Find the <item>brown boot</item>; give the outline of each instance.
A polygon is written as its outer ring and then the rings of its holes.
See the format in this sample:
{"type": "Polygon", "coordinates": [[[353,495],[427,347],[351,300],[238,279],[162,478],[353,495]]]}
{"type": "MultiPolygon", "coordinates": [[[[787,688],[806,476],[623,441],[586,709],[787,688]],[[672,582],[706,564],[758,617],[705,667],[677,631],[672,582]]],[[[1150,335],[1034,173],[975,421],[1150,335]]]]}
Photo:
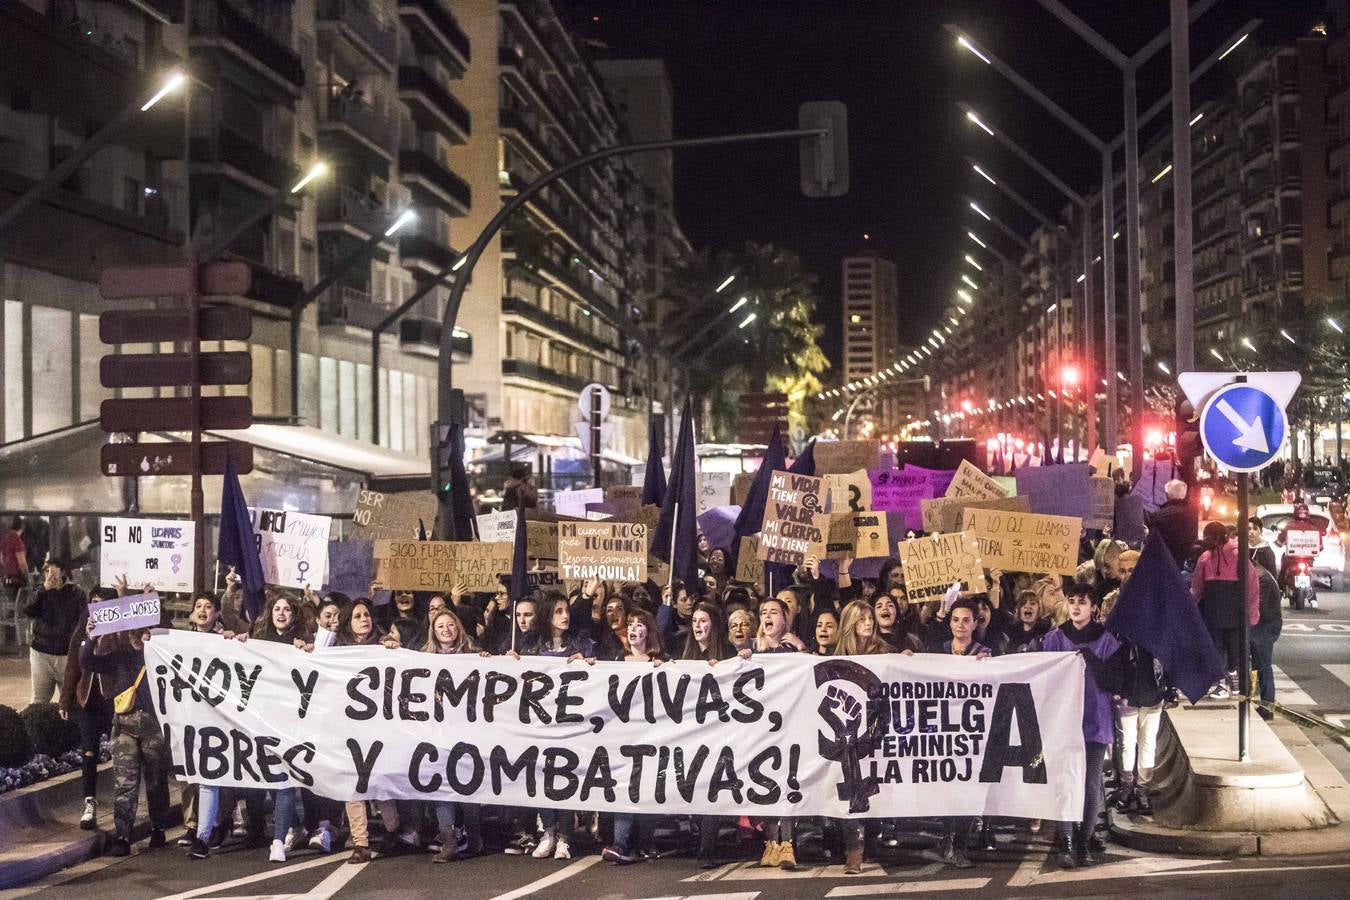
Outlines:
{"type": "Polygon", "coordinates": [[[352,853],[348,860],[348,864],[361,864],[370,862],[372,859],[372,855],[368,846],[361,846],[359,845],[354,848],[352,853]]]}
{"type": "Polygon", "coordinates": [[[453,828],[440,832],[435,840],[441,843],[441,849],[432,858],[432,863],[445,863],[456,860],[459,856],[457,846],[458,836],[453,828]]]}
{"type": "Polygon", "coordinates": [[[759,864],[760,867],[773,867],[778,865],[780,857],[780,846],[779,842],[771,839],[765,841],[764,849],[759,864]]]}
{"type": "Polygon", "coordinates": [[[792,870],[796,869],[795,851],[791,840],[787,840],[779,843],[778,867],[785,870],[792,870]]]}
{"type": "Polygon", "coordinates": [[[861,848],[847,849],[845,853],[844,872],[845,875],[861,874],[863,859],[863,852],[861,848]]]}

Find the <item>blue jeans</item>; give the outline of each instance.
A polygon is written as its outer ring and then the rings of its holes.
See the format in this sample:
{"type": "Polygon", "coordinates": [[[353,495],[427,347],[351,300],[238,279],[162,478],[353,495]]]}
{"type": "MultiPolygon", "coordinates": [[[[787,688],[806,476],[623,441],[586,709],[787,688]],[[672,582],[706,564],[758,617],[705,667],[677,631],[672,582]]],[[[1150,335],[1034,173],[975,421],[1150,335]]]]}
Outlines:
{"type": "Polygon", "coordinates": [[[615,849],[626,856],[642,844],[649,842],[651,837],[652,816],[648,815],[624,813],[616,813],[614,819],[614,841],[615,849]]]}
{"type": "Polygon", "coordinates": [[[1273,649],[1278,636],[1271,631],[1260,626],[1252,626],[1250,633],[1251,666],[1257,670],[1260,699],[1270,702],[1275,700],[1275,692],[1273,672],[1273,649]]]}
{"type": "Polygon", "coordinates": [[[572,822],[573,812],[551,808],[538,810],[539,817],[545,831],[570,831],[572,822]]]}
{"type": "Polygon", "coordinates": [[[288,829],[293,825],[299,825],[299,818],[297,812],[299,797],[299,788],[284,788],[275,791],[274,808],[274,840],[285,840],[288,829]]]}
{"type": "Polygon", "coordinates": [[[205,843],[210,841],[212,831],[216,827],[220,806],[220,788],[212,785],[201,784],[198,788],[197,838],[205,843]]]}
{"type": "Polygon", "coordinates": [[[432,803],[440,832],[448,832],[462,823],[470,834],[476,833],[479,826],[479,808],[477,804],[463,803],[456,801],[436,801],[432,803]]]}

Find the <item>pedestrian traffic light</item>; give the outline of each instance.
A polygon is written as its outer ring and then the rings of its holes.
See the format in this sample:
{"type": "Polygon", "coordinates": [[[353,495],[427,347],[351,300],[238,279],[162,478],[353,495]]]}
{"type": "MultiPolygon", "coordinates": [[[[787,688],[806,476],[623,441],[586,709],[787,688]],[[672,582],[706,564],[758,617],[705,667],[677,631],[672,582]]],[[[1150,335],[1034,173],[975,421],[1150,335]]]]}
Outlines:
{"type": "Polygon", "coordinates": [[[1179,473],[1182,479],[1189,482],[1193,467],[1193,462],[1204,454],[1200,433],[1199,417],[1189,400],[1181,396],[1176,403],[1175,430],[1175,442],[1179,473]]]}
{"type": "Polygon", "coordinates": [[[811,101],[799,106],[799,129],[821,129],[823,134],[803,136],[800,143],[801,190],[807,197],[837,197],[847,193],[849,186],[849,172],[846,105],[836,101],[811,101]]]}

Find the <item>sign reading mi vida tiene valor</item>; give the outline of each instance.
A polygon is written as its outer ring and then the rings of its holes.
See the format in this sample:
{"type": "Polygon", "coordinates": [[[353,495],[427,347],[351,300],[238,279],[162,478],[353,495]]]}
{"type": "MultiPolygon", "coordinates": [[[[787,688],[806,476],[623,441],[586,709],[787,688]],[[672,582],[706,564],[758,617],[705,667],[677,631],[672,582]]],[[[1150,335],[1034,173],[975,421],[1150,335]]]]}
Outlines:
{"type": "Polygon", "coordinates": [[[379,587],[394,590],[449,590],[458,582],[463,582],[469,592],[495,591],[500,583],[499,578],[512,570],[513,544],[504,542],[403,541],[378,540],[374,542],[375,582],[379,587]]]}
{"type": "Polygon", "coordinates": [[[562,659],[435,655],[400,649],[345,647],[307,654],[285,645],[168,631],[146,644],[147,677],[178,777],[190,782],[249,788],[309,787],[332,799],[389,798],[666,814],[877,816],[983,815],[1068,820],[1082,813],[1084,777],[1082,717],[1083,661],[1074,653],[1029,653],[985,660],[937,655],[824,658],[791,654],[729,660],[712,669],[700,662],[671,662],[655,668],[627,663],[568,664],[562,659]]]}
{"type": "Polygon", "coordinates": [[[757,556],[769,562],[801,565],[814,544],[823,544],[830,519],[824,512],[822,493],[822,479],[783,471],[773,471],[771,476],[757,556]]]}

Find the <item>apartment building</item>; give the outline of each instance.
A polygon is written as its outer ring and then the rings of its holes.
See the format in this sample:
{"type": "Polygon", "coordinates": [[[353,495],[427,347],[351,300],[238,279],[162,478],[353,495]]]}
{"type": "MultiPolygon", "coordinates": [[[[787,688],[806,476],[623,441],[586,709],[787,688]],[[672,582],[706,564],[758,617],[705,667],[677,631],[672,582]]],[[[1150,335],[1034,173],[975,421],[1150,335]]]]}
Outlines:
{"type": "MultiPolygon", "coordinates": [[[[898,354],[899,341],[898,318],[898,284],[895,264],[870,249],[842,259],[841,270],[843,357],[842,377],[845,383],[869,376],[895,364],[898,354]]],[[[880,406],[869,396],[858,403],[857,413],[879,412],[882,422],[896,422],[889,392],[882,391],[880,406]]]]}

